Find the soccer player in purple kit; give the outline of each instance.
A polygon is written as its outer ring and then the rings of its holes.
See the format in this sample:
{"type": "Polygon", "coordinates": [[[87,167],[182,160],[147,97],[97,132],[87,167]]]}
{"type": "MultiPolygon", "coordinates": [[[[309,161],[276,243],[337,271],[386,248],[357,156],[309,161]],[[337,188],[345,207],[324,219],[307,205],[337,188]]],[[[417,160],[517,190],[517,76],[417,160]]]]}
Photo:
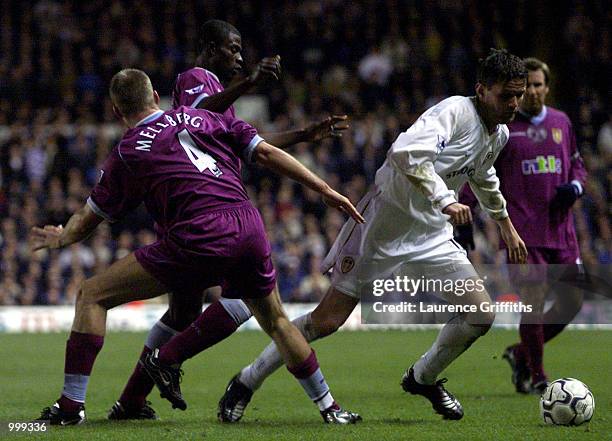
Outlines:
{"type": "MultiPolygon", "coordinates": [[[[207,20],[201,28],[200,54],[194,67],[178,75],[173,92],[173,107],[185,106],[201,108],[235,118],[234,101],[260,83],[278,78],[280,74],[280,56],[263,58],[247,77],[235,79],[244,68],[241,54],[242,42],[240,32],[232,25],[222,20],[207,20]]],[[[183,330],[198,317],[202,309],[202,296],[169,294],[169,309],[150,331],[138,361],[120,397],[111,408],[108,415],[108,419],[157,419],[155,411],[146,400],[154,385],[142,366],[142,361],[153,349],[164,344],[174,335],[183,330]]],[[[241,324],[252,316],[251,312],[242,300],[222,297],[204,311],[206,319],[211,323],[211,331],[203,336],[203,347],[217,343],[233,333],[241,324]]],[[[268,143],[280,148],[284,148],[299,142],[316,142],[326,137],[342,135],[342,131],[348,128],[346,115],[335,115],[312,124],[303,129],[279,133],[261,134],[268,143]]],[[[162,232],[156,224],[158,234],[162,232]]]]}
{"type": "MultiPolygon", "coordinates": [[[[495,165],[501,182],[501,188],[508,201],[508,210],[515,223],[515,227],[528,247],[528,264],[559,264],[572,265],[581,263],[571,207],[583,193],[586,176],[585,168],[576,145],[574,130],[568,116],[561,111],[544,104],[549,90],[550,72],[547,64],[535,58],[526,58],[525,63],[528,70],[527,89],[517,117],[509,126],[510,138],[506,147],[501,153],[495,165]]],[[[559,334],[581,308],[581,296],[579,291],[557,293],[554,307],[543,315],[546,288],[543,281],[531,281],[521,286],[521,297],[533,305],[533,313],[524,313],[519,327],[520,343],[507,348],[503,356],[510,363],[513,373],[512,378],[518,392],[524,393],[528,392],[541,393],[548,386],[543,364],[544,343],[559,334]]]]}
{"type": "MultiPolygon", "coordinates": [[[[71,216],[65,228],[49,225],[31,230],[32,250],[61,248],[87,238],[103,220],[113,221],[120,218],[143,202],[164,233],[155,243],[141,248],[116,262],[104,272],[85,281],[78,291],[72,330],[66,346],[64,388],[57,402],[43,410],[39,420],[49,420],[52,425],[75,425],[85,421],[84,401],[90,374],[97,355],[103,346],[107,310],[126,302],[154,297],[170,291],[183,295],[196,294],[206,287],[222,284],[226,297],[241,297],[249,305],[261,326],[279,345],[290,370],[319,408],[326,423],[356,422],[360,416],[341,409],[333,400],[313,352],[302,335],[286,318],[275,284],[276,278],[261,217],[249,200],[240,176],[240,157],[249,162],[255,162],[299,182],[320,193],[327,204],[348,214],[360,223],[363,219],[348,199],[336,192],[292,157],[264,141],[250,125],[234,118],[202,110],[183,107],[165,112],[158,108],[159,98],[145,73],[135,69],[123,69],[112,78],[110,92],[115,112],[129,128],[103,165],[100,178],[84,206],[71,216]]],[[[149,368],[158,374],[163,368],[162,363],[178,353],[172,339],[162,353],[157,350],[149,368]]],[[[173,339],[180,340],[180,348],[189,347],[205,330],[197,319],[189,329],[173,339]]]]}
{"type": "MultiPolygon", "coordinates": [[[[550,70],[547,64],[535,58],[528,58],[524,60],[528,72],[527,88],[516,119],[509,124],[510,139],[494,164],[501,183],[501,190],[506,198],[510,215],[518,232],[525,242],[528,250],[527,263],[534,265],[558,264],[571,265],[580,264],[580,256],[571,208],[577,199],[583,194],[586,172],[578,150],[571,122],[566,114],[559,110],[545,105],[546,97],[549,92],[550,70]]],[[[579,311],[582,303],[582,296],[579,290],[568,290],[562,293],[556,292],[554,306],[544,313],[544,302],[547,292],[544,266],[531,268],[530,274],[517,284],[523,301],[533,306],[533,311],[522,315],[519,330],[520,342],[507,348],[503,356],[509,363],[512,369],[512,380],[518,393],[540,393],[547,387],[547,378],[543,365],[543,354],[544,344],[560,333],[579,311]]],[[[463,201],[472,197],[466,189],[463,201]]]]}

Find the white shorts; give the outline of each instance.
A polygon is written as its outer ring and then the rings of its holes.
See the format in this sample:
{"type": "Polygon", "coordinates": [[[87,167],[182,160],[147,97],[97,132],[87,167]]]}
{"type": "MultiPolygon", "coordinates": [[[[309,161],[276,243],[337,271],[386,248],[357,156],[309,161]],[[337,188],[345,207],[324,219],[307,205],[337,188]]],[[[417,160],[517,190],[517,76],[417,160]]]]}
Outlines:
{"type": "Polygon", "coordinates": [[[372,190],[356,206],[366,220],[366,224],[357,224],[351,220],[346,222],[322,265],[323,272],[332,271],[332,287],[352,297],[360,299],[365,292],[371,293],[374,280],[403,276],[414,278],[425,277],[429,278],[442,277],[446,279],[465,279],[479,276],[468,259],[466,251],[453,239],[451,229],[425,231],[421,228],[418,232],[413,226],[402,220],[406,216],[402,211],[382,199],[378,190],[372,190]]]}

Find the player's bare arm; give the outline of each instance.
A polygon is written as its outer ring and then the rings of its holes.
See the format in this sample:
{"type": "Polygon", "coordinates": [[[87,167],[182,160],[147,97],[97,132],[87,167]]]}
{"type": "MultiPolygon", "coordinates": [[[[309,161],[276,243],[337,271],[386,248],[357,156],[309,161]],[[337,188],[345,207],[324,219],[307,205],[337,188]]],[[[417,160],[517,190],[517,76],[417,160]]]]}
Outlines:
{"type": "Polygon", "coordinates": [[[327,183],[304,166],[292,156],[280,149],[265,142],[260,142],[256,148],[254,154],[255,162],[277,173],[288,177],[321,194],[325,203],[330,206],[336,208],[349,215],[358,223],[363,223],[364,219],[352,204],[349,199],[333,190],[327,183]]]}
{"type": "Polygon", "coordinates": [[[240,97],[259,84],[269,80],[278,80],[281,71],[280,62],[280,56],[276,55],[275,57],[270,57],[262,59],[256,66],[253,71],[249,76],[233,82],[224,90],[204,98],[196,107],[207,110],[218,113],[223,113],[240,97]]]}
{"type": "Polygon", "coordinates": [[[509,217],[496,221],[500,229],[500,234],[507,246],[509,255],[510,262],[515,264],[520,263],[526,263],[527,251],[524,241],[520,237],[513,225],[509,217]]]}
{"type": "Polygon", "coordinates": [[[86,204],[71,216],[65,228],[61,226],[46,225],[44,228],[37,227],[33,227],[30,234],[30,241],[32,250],[35,251],[46,248],[53,249],[63,248],[87,238],[104,219],[99,216],[86,204]]]}
{"type": "Polygon", "coordinates": [[[302,142],[318,142],[326,138],[333,137],[337,138],[342,137],[344,131],[350,128],[347,115],[332,115],[318,122],[313,123],[303,129],[276,133],[261,134],[271,144],[279,148],[286,148],[292,145],[302,142]]]}

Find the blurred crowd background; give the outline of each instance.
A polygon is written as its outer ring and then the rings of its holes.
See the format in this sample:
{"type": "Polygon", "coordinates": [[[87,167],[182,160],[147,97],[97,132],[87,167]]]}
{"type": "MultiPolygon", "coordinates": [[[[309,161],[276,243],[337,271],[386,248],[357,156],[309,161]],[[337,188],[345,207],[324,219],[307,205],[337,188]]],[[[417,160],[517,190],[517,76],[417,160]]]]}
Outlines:
{"type": "MultiPolygon", "coordinates": [[[[29,254],[26,234],[33,225],[65,224],[71,213],[82,206],[96,180],[101,163],[124,131],[113,116],[107,89],[111,76],[122,67],[137,67],[147,71],[160,94],[170,96],[176,74],[193,66],[197,54],[198,28],[208,18],[228,20],[242,32],[245,62],[252,65],[265,56],[282,55],[282,79],[253,92],[267,98],[269,119],[252,121],[263,133],[297,128],[332,113],[349,113],[352,127],[343,138],[292,147],[293,155],[356,201],[365,193],[393,140],[411,125],[421,112],[449,95],[472,95],[476,62],[492,47],[504,47],[520,56],[536,56],[550,64],[553,75],[548,103],[565,111],[573,121],[579,146],[589,172],[586,194],[573,208],[584,262],[593,264],[611,262],[612,122],[610,118],[611,36],[612,9],[605,0],[519,0],[503,2],[445,0],[395,1],[354,0],[282,1],[161,1],[137,2],[116,0],[60,1],[45,0],[28,2],[4,0],[0,12],[0,305],[71,304],[81,281],[140,246],[155,240],[150,219],[142,209],[117,224],[102,224],[89,240],[58,252],[29,254]]],[[[285,301],[318,301],[327,289],[329,280],[318,273],[318,266],[344,221],[342,215],[325,207],[317,196],[255,167],[244,169],[250,194],[263,215],[273,246],[281,293],[285,301]]],[[[477,218],[477,261],[494,262],[500,259],[494,225],[481,217],[477,218]]]]}

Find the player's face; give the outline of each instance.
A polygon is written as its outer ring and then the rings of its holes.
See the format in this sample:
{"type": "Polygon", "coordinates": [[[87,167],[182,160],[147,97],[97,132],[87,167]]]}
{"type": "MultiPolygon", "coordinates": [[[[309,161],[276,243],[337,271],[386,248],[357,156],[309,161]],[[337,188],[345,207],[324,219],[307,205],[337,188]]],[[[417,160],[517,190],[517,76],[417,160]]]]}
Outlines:
{"type": "Polygon", "coordinates": [[[541,112],[544,105],[546,97],[549,91],[548,85],[546,85],[544,72],[540,69],[528,72],[527,86],[524,98],[520,108],[525,112],[531,115],[537,115],[541,112]]]}
{"type": "Polygon", "coordinates": [[[233,77],[243,69],[243,60],[241,54],[242,47],[240,34],[230,33],[228,38],[221,44],[217,47],[217,51],[215,55],[215,67],[217,71],[215,72],[222,80],[227,81],[231,80],[233,77]]]}
{"type": "Polygon", "coordinates": [[[478,86],[477,91],[480,101],[484,108],[488,119],[491,124],[506,124],[512,121],[518,109],[525,91],[525,80],[516,78],[504,83],[500,82],[494,84],[490,87],[480,84],[478,86]]]}

